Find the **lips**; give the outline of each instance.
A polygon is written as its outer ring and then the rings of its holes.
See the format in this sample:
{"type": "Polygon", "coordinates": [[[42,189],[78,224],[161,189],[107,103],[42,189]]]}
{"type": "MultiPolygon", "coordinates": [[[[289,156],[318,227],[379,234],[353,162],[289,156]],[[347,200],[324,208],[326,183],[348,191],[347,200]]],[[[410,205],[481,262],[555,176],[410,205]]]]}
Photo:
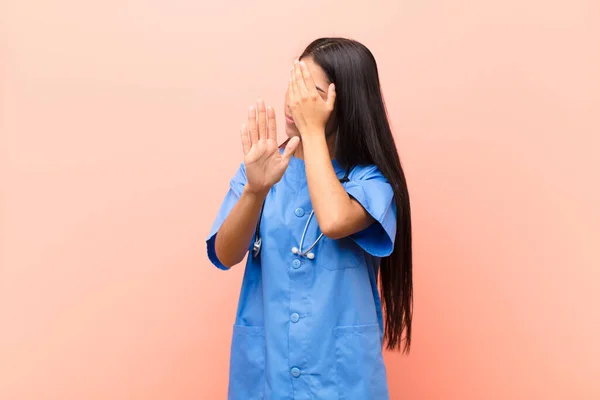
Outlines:
{"type": "Polygon", "coordinates": [[[294,120],[293,117],[292,117],[287,114],[285,114],[286,123],[287,122],[291,124],[294,124],[294,120]]]}

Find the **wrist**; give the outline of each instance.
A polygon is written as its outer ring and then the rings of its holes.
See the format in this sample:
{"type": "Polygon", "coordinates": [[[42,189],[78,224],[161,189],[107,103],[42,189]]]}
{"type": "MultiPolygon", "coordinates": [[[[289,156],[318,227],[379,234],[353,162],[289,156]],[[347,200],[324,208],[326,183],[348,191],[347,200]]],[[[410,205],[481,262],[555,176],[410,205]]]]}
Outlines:
{"type": "Polygon", "coordinates": [[[242,194],[252,199],[260,202],[264,201],[270,189],[271,188],[254,188],[247,184],[245,186],[242,194]]]}
{"type": "Polygon", "coordinates": [[[314,127],[308,126],[301,130],[300,129],[300,134],[304,141],[304,138],[325,138],[325,129],[322,127],[314,127]]]}
{"type": "Polygon", "coordinates": [[[305,150],[308,148],[322,147],[327,148],[327,142],[324,131],[321,133],[315,133],[319,130],[314,130],[309,134],[302,135],[302,139],[303,147],[305,150]]]}

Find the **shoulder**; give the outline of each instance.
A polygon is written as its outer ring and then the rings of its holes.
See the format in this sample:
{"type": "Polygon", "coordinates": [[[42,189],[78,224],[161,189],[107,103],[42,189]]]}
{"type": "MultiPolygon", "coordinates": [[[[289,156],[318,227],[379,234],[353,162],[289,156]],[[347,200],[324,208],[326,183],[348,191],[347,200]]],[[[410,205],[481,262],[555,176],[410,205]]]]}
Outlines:
{"type": "Polygon", "coordinates": [[[349,175],[350,180],[360,181],[369,180],[374,180],[381,181],[387,183],[388,181],[378,167],[374,164],[369,164],[367,165],[358,165],[353,167],[349,175]]]}
{"type": "Polygon", "coordinates": [[[353,168],[349,175],[349,181],[345,187],[348,193],[360,202],[367,201],[374,198],[392,201],[394,194],[393,187],[378,167],[373,164],[368,165],[360,165],[353,168]]]}

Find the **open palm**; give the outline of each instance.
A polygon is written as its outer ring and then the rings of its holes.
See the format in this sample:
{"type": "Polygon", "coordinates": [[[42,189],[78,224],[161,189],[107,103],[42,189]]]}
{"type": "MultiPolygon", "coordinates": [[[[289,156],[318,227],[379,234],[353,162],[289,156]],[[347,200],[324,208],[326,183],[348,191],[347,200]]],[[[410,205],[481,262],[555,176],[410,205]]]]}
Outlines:
{"type": "Polygon", "coordinates": [[[241,135],[248,189],[257,192],[266,192],[281,179],[289,163],[290,158],[299,144],[299,138],[292,138],[288,143],[283,153],[280,152],[277,142],[275,112],[271,107],[267,110],[263,101],[258,101],[256,107],[251,107],[248,112],[248,123],[242,126],[241,135]]]}

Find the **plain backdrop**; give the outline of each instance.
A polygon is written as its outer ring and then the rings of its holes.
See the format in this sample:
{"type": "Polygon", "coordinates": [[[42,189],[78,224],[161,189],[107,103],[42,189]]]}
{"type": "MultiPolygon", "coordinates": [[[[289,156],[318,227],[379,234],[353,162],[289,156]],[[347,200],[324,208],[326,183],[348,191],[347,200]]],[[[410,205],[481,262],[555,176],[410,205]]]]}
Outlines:
{"type": "Polygon", "coordinates": [[[231,178],[242,159],[238,131],[249,105],[259,96],[276,107],[280,124],[288,71],[293,60],[312,39],[337,34],[361,40],[376,55],[388,110],[409,183],[413,209],[415,304],[412,355],[386,354],[392,400],[600,399],[600,211],[600,24],[600,3],[596,0],[416,1],[365,1],[329,0],[279,1],[3,0],[0,7],[0,400],[148,400],[225,399],[231,332],[243,267],[224,273],[208,264],[204,241],[231,178]]]}

